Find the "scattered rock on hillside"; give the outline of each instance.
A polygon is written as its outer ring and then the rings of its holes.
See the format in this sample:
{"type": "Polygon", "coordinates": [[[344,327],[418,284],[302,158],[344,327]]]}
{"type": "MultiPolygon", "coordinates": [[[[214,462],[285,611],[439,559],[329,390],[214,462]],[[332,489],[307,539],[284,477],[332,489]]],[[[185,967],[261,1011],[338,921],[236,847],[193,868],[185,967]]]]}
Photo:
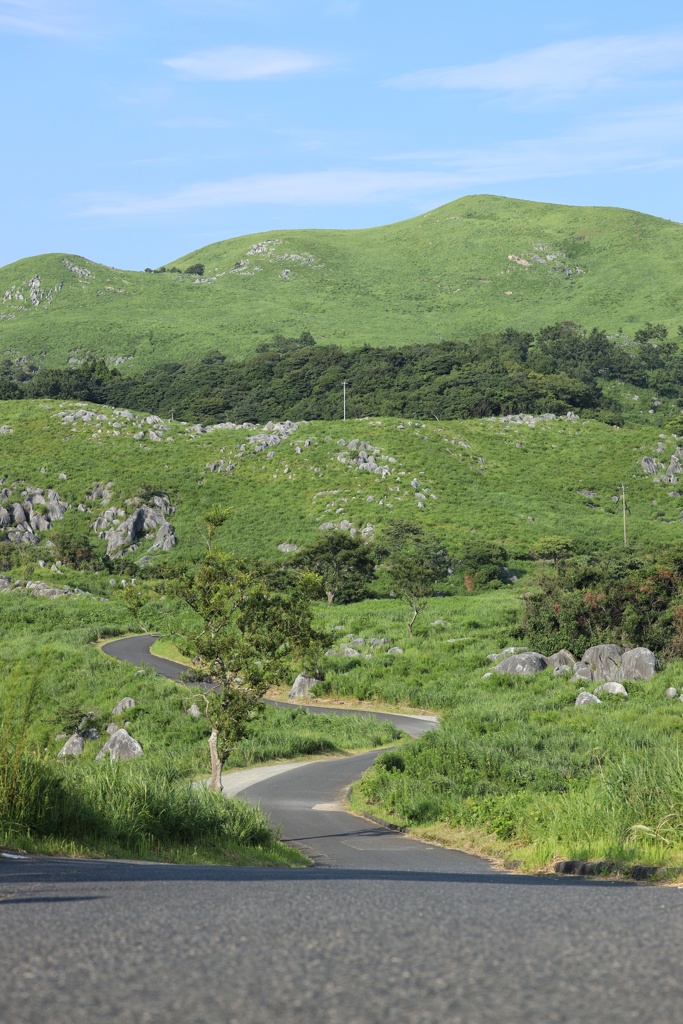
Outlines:
{"type": "Polygon", "coordinates": [[[277,545],[278,550],[284,553],[294,553],[300,550],[299,546],[291,543],[282,543],[277,545]]]}
{"type": "Polygon", "coordinates": [[[628,698],[628,692],[621,682],[607,682],[602,684],[593,691],[596,696],[601,693],[605,693],[613,695],[620,695],[628,698]]]}
{"type": "Polygon", "coordinates": [[[186,713],[193,718],[197,718],[201,717],[201,712],[197,704],[194,703],[187,708],[186,713]]]}
{"type": "Polygon", "coordinates": [[[584,691],[582,691],[577,697],[574,705],[579,706],[591,704],[598,704],[602,703],[598,697],[591,693],[584,691]]]}
{"type": "Polygon", "coordinates": [[[299,698],[308,696],[311,689],[322,680],[305,673],[300,673],[296,678],[289,694],[289,699],[299,698]]]}
{"type": "Polygon", "coordinates": [[[125,728],[120,728],[110,737],[96,756],[95,760],[100,761],[108,754],[112,761],[133,759],[135,757],[142,756],[144,752],[141,744],[130,735],[125,728]]]}
{"type": "Polygon", "coordinates": [[[646,475],[653,475],[657,473],[659,468],[661,468],[660,464],[656,462],[654,458],[646,456],[641,461],[641,467],[646,475]]]}
{"type": "Polygon", "coordinates": [[[124,711],[136,707],[136,703],[134,699],[130,697],[124,697],[116,704],[111,713],[112,717],[118,716],[124,711]]]}
{"type": "Polygon", "coordinates": [[[525,647],[509,647],[500,652],[487,655],[487,659],[495,662],[499,662],[513,655],[525,653],[529,650],[525,647]]]}
{"type": "Polygon", "coordinates": [[[548,667],[557,668],[561,667],[565,668],[568,667],[573,669],[577,662],[577,660],[570,652],[565,649],[562,649],[547,658],[548,667]]]}
{"type": "Polygon", "coordinates": [[[617,677],[617,681],[625,681],[641,679],[651,679],[659,668],[659,662],[653,652],[646,648],[639,647],[628,650],[623,655],[620,668],[617,677]]]}
{"type": "Polygon", "coordinates": [[[117,724],[112,722],[106,726],[105,731],[109,736],[113,735],[121,727],[117,724]]]}
{"type": "Polygon", "coordinates": [[[571,675],[573,670],[571,666],[562,664],[556,667],[553,671],[553,675],[557,676],[564,675],[571,675]]]}
{"type": "Polygon", "coordinates": [[[668,687],[664,695],[668,698],[674,698],[678,695],[676,687],[668,687]]]}
{"type": "Polygon", "coordinates": [[[120,514],[120,510],[108,510],[91,525],[96,530],[100,539],[107,539],[107,555],[112,558],[121,557],[126,551],[135,550],[140,539],[156,531],[155,539],[149,551],[161,550],[169,552],[176,542],[174,529],[167,520],[165,512],[172,508],[166,497],[153,496],[154,508],[144,503],[121,523],[112,525],[115,515],[120,514]]]}
{"type": "Polygon", "coordinates": [[[508,657],[497,663],[494,668],[495,672],[519,675],[534,674],[543,670],[547,667],[548,663],[547,659],[542,655],[536,652],[527,652],[508,657]]]}
{"type": "Polygon", "coordinates": [[[73,756],[79,756],[84,752],[85,740],[83,736],[77,733],[75,733],[68,739],[59,752],[57,756],[59,758],[63,758],[73,756]]]}
{"type": "Polygon", "coordinates": [[[397,646],[395,646],[388,649],[387,654],[403,654],[404,650],[397,646]]]}
{"type": "Polygon", "coordinates": [[[590,678],[596,682],[617,680],[624,652],[624,648],[616,644],[601,644],[588,648],[585,652],[577,669],[576,678],[587,679],[586,669],[591,672],[590,678]]]}

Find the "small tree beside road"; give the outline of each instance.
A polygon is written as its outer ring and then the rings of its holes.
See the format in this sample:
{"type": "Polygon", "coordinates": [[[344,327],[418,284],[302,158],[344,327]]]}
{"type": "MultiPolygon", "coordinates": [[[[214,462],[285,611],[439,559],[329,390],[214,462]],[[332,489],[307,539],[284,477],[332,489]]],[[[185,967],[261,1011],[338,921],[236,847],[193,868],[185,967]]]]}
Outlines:
{"type": "Polygon", "coordinates": [[[201,683],[205,688],[205,713],[210,726],[209,744],[211,767],[210,790],[220,792],[222,770],[231,752],[248,731],[251,723],[262,708],[262,697],[271,686],[288,682],[295,664],[310,670],[315,668],[323,646],[331,639],[314,628],[311,601],[322,594],[320,577],[308,572],[287,575],[268,568],[250,566],[220,551],[209,550],[200,566],[174,582],[173,591],[195,611],[199,621],[198,629],[180,639],[178,645],[182,653],[196,659],[198,666],[186,675],[187,683],[201,683]]]}

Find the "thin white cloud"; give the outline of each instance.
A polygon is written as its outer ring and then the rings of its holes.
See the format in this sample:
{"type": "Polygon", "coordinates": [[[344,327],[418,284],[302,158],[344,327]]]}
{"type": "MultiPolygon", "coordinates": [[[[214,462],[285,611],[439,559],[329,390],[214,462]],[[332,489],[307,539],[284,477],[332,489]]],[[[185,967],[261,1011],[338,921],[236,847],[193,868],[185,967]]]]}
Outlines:
{"type": "Polygon", "coordinates": [[[147,214],[180,212],[184,210],[256,204],[295,205],[342,205],[400,198],[421,191],[456,187],[461,179],[452,173],[424,171],[389,171],[344,169],[323,171],[249,176],[222,182],[201,183],[158,197],[122,196],[96,196],[84,197],[86,204],[82,212],[85,216],[135,216],[147,214]]]}
{"type": "Polygon", "coordinates": [[[683,164],[683,103],[638,109],[613,117],[609,122],[596,120],[562,136],[516,140],[490,147],[404,153],[381,157],[378,162],[428,165],[432,168],[459,175],[466,184],[495,183],[563,177],[640,168],[654,169],[683,164]]]}
{"type": "Polygon", "coordinates": [[[489,62],[421,71],[401,76],[385,84],[401,88],[427,88],[473,90],[519,94],[532,93],[553,97],[613,87],[625,81],[669,71],[683,67],[683,32],[673,32],[669,34],[590,38],[549,45],[489,62]]]}
{"type": "Polygon", "coordinates": [[[319,55],[284,49],[241,46],[226,46],[213,49],[192,52],[183,57],[166,59],[163,64],[181,73],[185,77],[213,81],[235,81],[252,80],[316,70],[329,64],[329,60],[319,55]]]}
{"type": "Polygon", "coordinates": [[[47,36],[64,37],[80,34],[84,29],[84,12],[78,4],[64,0],[0,0],[0,31],[47,36]]]}
{"type": "Polygon", "coordinates": [[[92,194],[76,198],[82,215],[93,217],[127,217],[178,213],[191,210],[260,204],[302,206],[329,205],[349,205],[456,193],[466,188],[639,169],[664,169],[683,165],[683,103],[636,110],[604,123],[596,121],[566,135],[553,138],[523,139],[486,148],[398,154],[381,158],[385,163],[420,164],[417,169],[345,169],[249,176],[222,182],[204,182],[158,196],[92,194]]]}

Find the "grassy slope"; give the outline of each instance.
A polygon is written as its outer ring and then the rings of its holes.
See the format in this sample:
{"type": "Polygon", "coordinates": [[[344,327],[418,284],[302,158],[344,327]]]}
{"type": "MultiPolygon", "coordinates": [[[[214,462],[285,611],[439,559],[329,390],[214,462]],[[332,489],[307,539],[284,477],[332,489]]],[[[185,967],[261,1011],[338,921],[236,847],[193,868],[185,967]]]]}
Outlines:
{"type": "Polygon", "coordinates": [[[50,364],[63,364],[72,352],[136,357],[129,367],[196,355],[213,346],[232,356],[245,355],[278,331],[297,335],[306,327],[320,340],[347,346],[399,344],[465,336],[509,326],[534,329],[559,319],[570,319],[616,332],[652,320],[674,327],[683,320],[683,290],[677,270],[683,249],[683,225],[618,208],[558,206],[487,196],[465,197],[418,218],[383,227],[353,231],[288,231],[246,236],[215,243],[174,261],[182,269],[201,260],[211,281],[200,283],[190,276],[121,271],[61,253],[28,258],[0,269],[0,295],[19,286],[24,299],[0,303],[0,324],[3,350],[43,357],[50,364]],[[25,283],[36,274],[44,291],[63,282],[62,290],[33,309],[25,283]],[[533,263],[531,256],[544,254],[539,245],[567,256],[550,265],[533,263]],[[270,238],[281,242],[269,252],[247,256],[249,248],[270,238]],[[561,263],[585,272],[568,278],[550,268],[561,263]],[[79,277],[64,265],[65,258],[88,270],[90,277],[79,277]],[[278,259],[286,254],[313,255],[314,263],[278,259]],[[240,260],[249,260],[244,273],[229,273],[240,260]],[[508,260],[510,253],[527,260],[529,268],[508,260]],[[290,280],[281,280],[282,270],[290,270],[290,280]]]}
{"type": "Polygon", "coordinates": [[[308,543],[318,536],[320,524],[348,519],[360,528],[369,523],[380,529],[393,518],[415,520],[458,542],[473,533],[505,543],[513,556],[527,553],[542,536],[552,534],[609,545],[621,542],[621,516],[615,497],[622,480],[628,485],[629,533],[635,546],[652,549],[679,539],[682,498],[669,496],[672,486],[645,476],[638,463],[662,442],[666,452],[657,456],[665,465],[679,441],[650,423],[619,429],[597,422],[543,422],[534,427],[483,420],[402,425],[396,420],[301,424],[292,436],[266,452],[235,457],[253,431],[240,429],[193,436],[182,423],[172,423],[172,441],[134,441],[140,420],[121,424],[119,436],[114,436],[115,413],[105,410],[110,422],[63,425],[57,413],[75,408],[72,403],[26,401],[0,403],[0,422],[13,426],[13,434],[0,436],[0,469],[8,482],[55,488],[72,506],[63,524],[85,521],[76,508],[95,481],[114,481],[113,502],[121,503],[146,485],[169,494],[179,507],[172,519],[179,541],[172,555],[198,556],[203,549],[200,518],[202,510],[220,501],[236,509],[219,537],[225,546],[252,556],[279,557],[277,545],[283,542],[308,543]],[[339,439],[359,438],[377,447],[393,472],[384,480],[339,462],[339,439]],[[415,478],[437,495],[420,510],[410,481],[415,478]],[[208,472],[205,464],[221,458],[237,463],[232,476],[208,472]],[[596,492],[593,500],[578,493],[579,488],[596,492]]]}

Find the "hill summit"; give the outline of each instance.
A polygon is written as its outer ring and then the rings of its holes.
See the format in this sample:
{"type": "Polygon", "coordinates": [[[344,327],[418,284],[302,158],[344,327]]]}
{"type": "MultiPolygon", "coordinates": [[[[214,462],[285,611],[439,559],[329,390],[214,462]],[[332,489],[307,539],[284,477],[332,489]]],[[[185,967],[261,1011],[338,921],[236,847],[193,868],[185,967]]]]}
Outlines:
{"type": "Polygon", "coordinates": [[[683,224],[619,208],[559,206],[484,195],[465,197],[415,218],[383,227],[358,230],[288,230],[244,236],[214,243],[148,271],[120,271],[72,254],[50,254],[26,258],[0,269],[0,330],[6,355],[37,358],[45,365],[60,365],[92,355],[105,357],[112,363],[138,368],[165,360],[185,360],[214,349],[232,357],[247,355],[276,334],[297,335],[308,329],[317,340],[346,348],[435,342],[443,339],[468,338],[508,327],[535,330],[552,321],[567,320],[626,334],[648,320],[673,328],[683,320],[683,283],[678,269],[683,255],[683,224]]]}

